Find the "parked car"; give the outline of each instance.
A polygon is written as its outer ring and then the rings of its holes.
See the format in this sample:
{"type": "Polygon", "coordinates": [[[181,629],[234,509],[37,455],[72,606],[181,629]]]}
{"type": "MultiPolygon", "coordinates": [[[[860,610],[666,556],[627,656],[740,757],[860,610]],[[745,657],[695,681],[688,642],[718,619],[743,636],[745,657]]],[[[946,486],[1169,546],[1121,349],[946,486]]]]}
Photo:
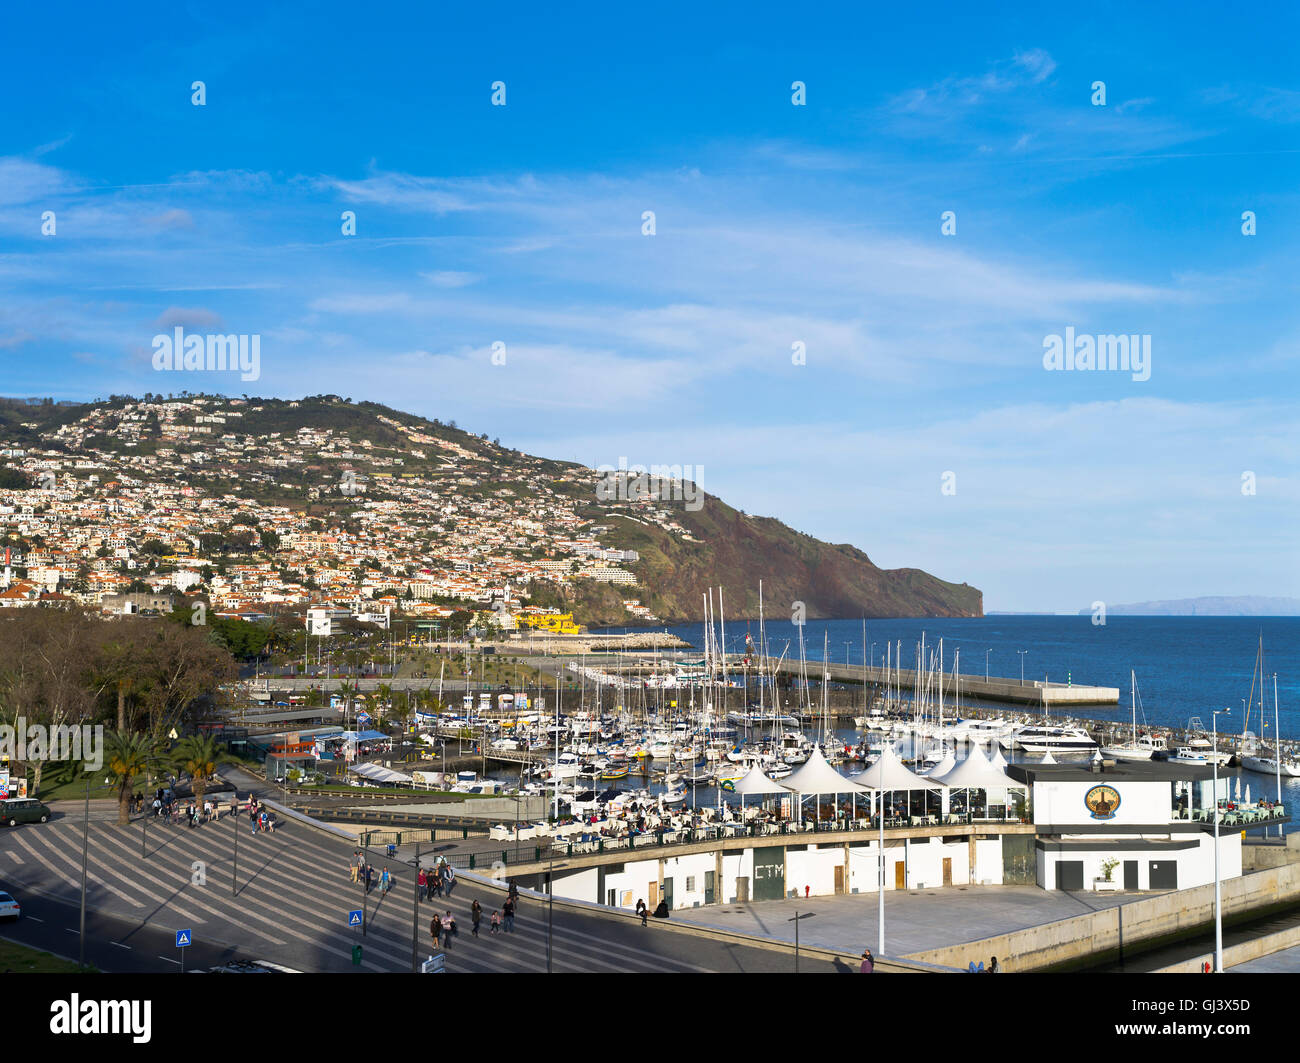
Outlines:
{"type": "Polygon", "coordinates": [[[8,892],[0,892],[0,918],[18,919],[21,915],[21,906],[8,892]]]}
{"type": "Polygon", "coordinates": [[[35,798],[13,798],[0,802],[0,823],[12,827],[20,823],[39,822],[46,823],[51,815],[49,807],[35,798]]]}

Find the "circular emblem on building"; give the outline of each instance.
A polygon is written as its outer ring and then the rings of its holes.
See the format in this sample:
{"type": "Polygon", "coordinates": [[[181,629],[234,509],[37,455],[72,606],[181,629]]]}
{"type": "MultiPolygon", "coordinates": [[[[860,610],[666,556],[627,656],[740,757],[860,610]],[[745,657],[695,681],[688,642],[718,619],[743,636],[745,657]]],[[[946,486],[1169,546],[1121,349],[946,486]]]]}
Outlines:
{"type": "Polygon", "coordinates": [[[1099,785],[1090,789],[1085,795],[1084,802],[1094,820],[1108,820],[1113,818],[1121,800],[1118,791],[1111,785],[1099,785]]]}

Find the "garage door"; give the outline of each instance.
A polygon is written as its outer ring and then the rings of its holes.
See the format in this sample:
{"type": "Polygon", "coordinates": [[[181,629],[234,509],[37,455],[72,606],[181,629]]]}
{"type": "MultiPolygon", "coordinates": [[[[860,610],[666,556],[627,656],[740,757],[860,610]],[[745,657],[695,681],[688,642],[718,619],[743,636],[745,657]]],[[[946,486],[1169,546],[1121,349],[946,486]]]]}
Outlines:
{"type": "Polygon", "coordinates": [[[771,900],[782,899],[784,895],[785,867],[785,849],[781,845],[771,847],[756,847],[754,853],[753,900],[771,900]]]}
{"type": "Polygon", "coordinates": [[[1149,862],[1149,884],[1151,889],[1177,889],[1177,862],[1170,860],[1149,862]]]}
{"type": "Polygon", "coordinates": [[[1063,890],[1083,890],[1083,861],[1058,861],[1056,865],[1057,888],[1063,890]]]}

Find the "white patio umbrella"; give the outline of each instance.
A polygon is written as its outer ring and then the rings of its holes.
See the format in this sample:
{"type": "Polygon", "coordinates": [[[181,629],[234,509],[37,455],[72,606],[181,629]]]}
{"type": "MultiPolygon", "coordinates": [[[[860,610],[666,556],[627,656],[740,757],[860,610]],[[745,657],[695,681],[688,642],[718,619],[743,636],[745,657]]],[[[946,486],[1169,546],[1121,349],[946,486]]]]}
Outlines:
{"type": "Polygon", "coordinates": [[[1250,786],[1248,782],[1245,789],[1244,805],[1245,803],[1248,807],[1251,803],[1251,795],[1250,786]]]}

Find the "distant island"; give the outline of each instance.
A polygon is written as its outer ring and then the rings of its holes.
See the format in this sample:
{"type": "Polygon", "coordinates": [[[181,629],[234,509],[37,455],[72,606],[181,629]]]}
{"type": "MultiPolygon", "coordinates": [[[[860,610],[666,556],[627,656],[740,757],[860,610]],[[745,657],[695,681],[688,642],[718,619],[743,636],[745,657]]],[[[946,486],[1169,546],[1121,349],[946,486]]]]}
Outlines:
{"type": "MultiPolygon", "coordinates": [[[[1111,605],[1107,605],[1107,614],[1112,615],[1155,616],[1300,616],[1300,599],[1284,597],[1242,596],[1208,596],[1194,598],[1111,605]]],[[[1079,615],[1090,615],[1093,609],[1079,609],[1079,615]]]]}

